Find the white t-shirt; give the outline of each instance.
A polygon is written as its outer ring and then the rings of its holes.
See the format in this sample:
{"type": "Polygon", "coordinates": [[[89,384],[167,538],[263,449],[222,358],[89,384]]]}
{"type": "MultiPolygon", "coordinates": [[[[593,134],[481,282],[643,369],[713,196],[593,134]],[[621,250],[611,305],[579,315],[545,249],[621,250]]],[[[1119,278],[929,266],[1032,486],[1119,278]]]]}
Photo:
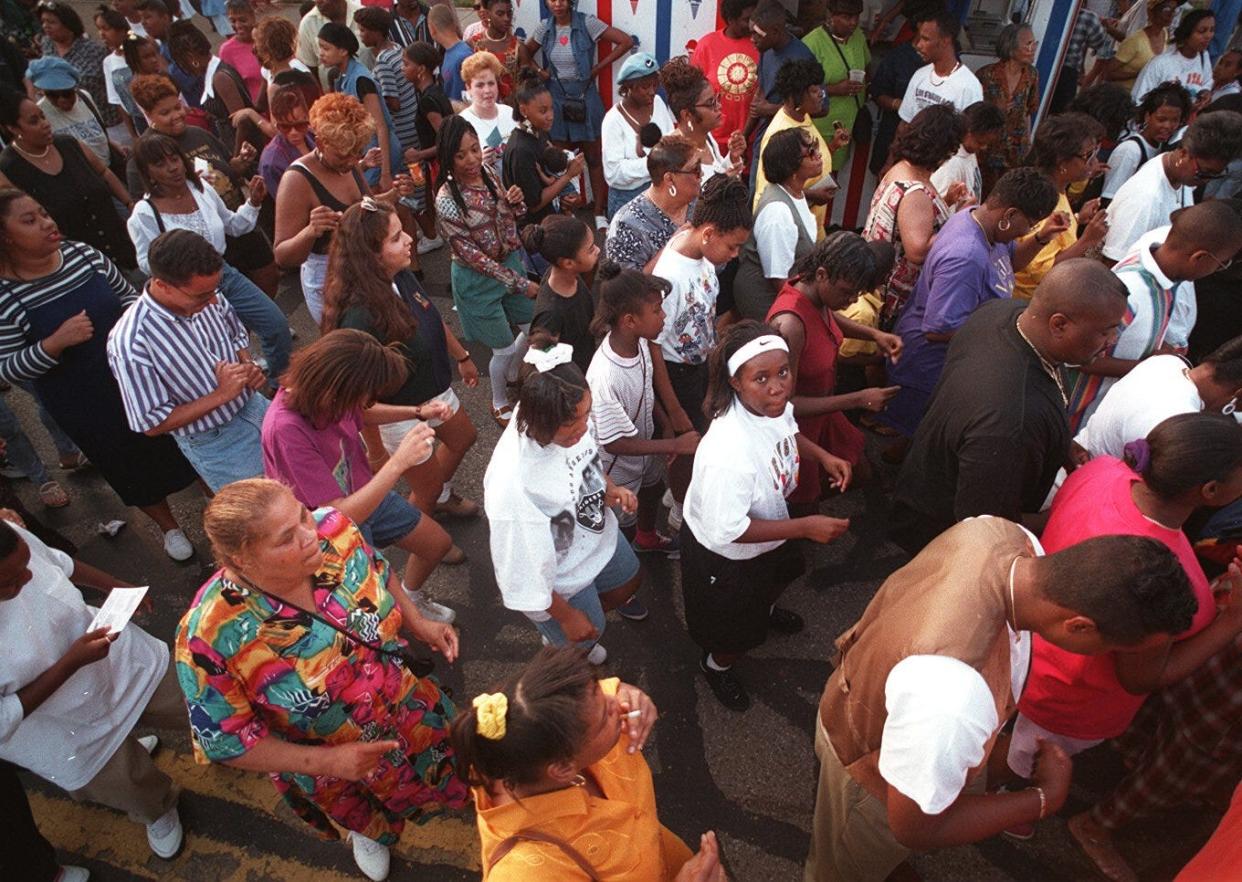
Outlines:
{"type": "Polygon", "coordinates": [[[553,592],[568,598],[590,585],[611,559],[616,549],[618,525],[614,514],[605,504],[606,484],[595,437],[590,430],[570,449],[552,443],[545,448],[518,431],[517,411],[498,442],[484,476],[485,510],[490,524],[490,551],[504,607],[541,617],[551,605],[553,592]]]}
{"type": "Polygon", "coordinates": [[[1105,257],[1117,261],[1125,257],[1139,237],[1156,228],[1167,225],[1173,210],[1193,204],[1193,191],[1188,187],[1173,187],[1164,171],[1163,156],[1154,156],[1120,186],[1108,208],[1109,229],[1102,250],[1105,257]]]}
{"type": "Polygon", "coordinates": [[[957,67],[944,79],[935,73],[933,65],[929,64],[917,70],[910,80],[897,114],[902,121],[909,122],[923,109],[938,104],[948,104],[960,113],[968,106],[983,99],[982,87],[976,76],[966,65],[959,62],[957,67]]]}
{"type": "Polygon", "coordinates": [[[102,62],[102,68],[108,104],[123,107],[122,103],[113,80],[113,73],[117,70],[128,69],[124,56],[111,52],[102,62]]]}
{"type": "Polygon", "coordinates": [[[721,150],[713,135],[709,132],[706,138],[706,145],[711,156],[711,163],[701,163],[701,184],[705,184],[709,179],[717,174],[727,174],[731,166],[726,155],[721,150]]]}
{"type": "Polygon", "coordinates": [[[1121,459],[1126,443],[1143,438],[1163,420],[1179,414],[1200,412],[1205,407],[1196,387],[1186,374],[1187,366],[1184,360],[1175,355],[1159,355],[1145,359],[1112,386],[1073,440],[1093,456],[1111,456],[1121,459]]]}
{"type": "Polygon", "coordinates": [[[752,520],[785,520],[789,518],[786,497],[796,488],[800,460],[796,440],[798,429],[791,404],[787,404],[783,415],[775,418],[754,414],[736,400],[730,408],[712,421],[695,454],[692,476],[683,504],[683,520],[704,547],[726,558],[737,560],[751,559],[780,546],[784,540],[755,543],[739,543],[734,541],[748,529],[752,520]]]}
{"type": "MultiPolygon", "coordinates": [[[[968,192],[978,204],[982,195],[982,178],[976,155],[959,146],[957,153],[944,162],[931,176],[931,182],[943,199],[951,186],[959,181],[965,184],[968,192]]],[[[951,210],[956,211],[956,206],[950,206],[951,210]]]]}
{"type": "Polygon", "coordinates": [[[58,108],[46,97],[40,98],[38,105],[48,120],[54,134],[68,135],[76,139],[107,165],[110,156],[107,135],[99,120],[86,103],[89,99],[82,90],[78,90],[78,98],[70,112],[65,113],[58,108]]]}
{"type": "Polygon", "coordinates": [[[481,118],[470,105],[457,114],[470,123],[479,139],[481,149],[492,148],[494,152],[494,170],[499,178],[501,174],[501,166],[504,150],[511,132],[517,127],[512,108],[506,105],[498,103],[494,106],[498,114],[492,119],[481,118]]]}
{"type": "Polygon", "coordinates": [[[603,447],[623,438],[652,439],[654,435],[653,409],[654,397],[650,343],[645,339],[638,339],[638,355],[629,359],[612,350],[609,333],[597,348],[586,373],[592,396],[592,415],[604,473],[617,484],[636,492],[641,487],[647,456],[613,456],[603,447]]]}
{"type": "MultiPolygon", "coordinates": [[[[646,155],[638,157],[639,135],[627,121],[619,101],[605,113],[601,128],[601,140],[605,181],[609,187],[630,190],[646,186],[650,181],[646,155]]],[[[662,134],[668,134],[675,126],[675,122],[666,102],[656,94],[650,122],[658,126],[662,134]]]]}
{"type": "Polygon", "coordinates": [[[1164,82],[1171,81],[1178,82],[1188,90],[1192,97],[1205,90],[1209,91],[1213,88],[1212,65],[1208,52],[1202,52],[1193,58],[1187,58],[1175,47],[1171,45],[1165,52],[1152,58],[1139,73],[1132,90],[1132,100],[1138,105],[1149,91],[1164,82]]]}
{"type": "Polygon", "coordinates": [[[666,316],[663,329],[658,339],[665,360],[673,363],[702,364],[717,341],[715,320],[719,282],[715,266],[705,259],[694,260],[678,253],[674,247],[687,232],[675,235],[664,247],[650,273],[666,280],[673,286],[662,302],[666,316]]]}
{"type": "Polygon", "coordinates": [[[81,593],[70,581],[75,566],[71,557],[48,546],[27,531],[10,524],[30,549],[30,579],[14,599],[0,602],[0,640],[5,648],[4,664],[0,665],[0,758],[26,768],[66,790],[80,789],[95,777],[127,737],[155,691],[170,662],[169,647],[130,622],[102,660],[81,667],[40,706],[25,716],[17,693],[63,657],[73,642],[86,633],[97,609],[86,604],[81,593]]]}
{"type": "Polygon", "coordinates": [[[1124,139],[1111,153],[1108,160],[1108,170],[1105,174],[1101,196],[1112,201],[1122,185],[1132,177],[1144,163],[1144,150],[1149,158],[1155,157],[1159,152],[1158,148],[1145,141],[1141,146],[1137,141],[1142,135],[1135,135],[1124,139]]]}
{"type": "MultiPolygon", "coordinates": [[[[816,238],[817,221],[804,197],[796,198],[787,193],[794,204],[798,219],[783,202],[775,201],[768,203],[755,218],[753,230],[764,279],[788,279],[793,265],[799,234],[798,226],[813,243],[816,238]]],[[[776,183],[768,186],[782,186],[776,183]]]]}
{"type": "MultiPolygon", "coordinates": [[[[306,73],[311,73],[310,69],[303,62],[296,58],[292,58],[290,62],[290,68],[306,73]]],[[[264,81],[269,84],[272,83],[273,75],[269,69],[265,67],[260,67],[260,74],[264,81]]]]}
{"type": "MultiPolygon", "coordinates": [[[[956,658],[934,655],[909,655],[891,669],[885,685],[886,721],[883,729],[878,769],[885,781],[918,804],[921,811],[932,816],[943,812],[959,797],[969,772],[985,760],[984,748],[988,739],[1007,721],[997,719],[995,700],[980,673],[956,658]]],[[[1015,703],[1020,697],[1030,665],[1031,633],[1006,627],[1010,641],[1011,689],[1015,703]]],[[[1045,554],[1041,544],[1026,530],[1037,556],[1045,554]]]]}

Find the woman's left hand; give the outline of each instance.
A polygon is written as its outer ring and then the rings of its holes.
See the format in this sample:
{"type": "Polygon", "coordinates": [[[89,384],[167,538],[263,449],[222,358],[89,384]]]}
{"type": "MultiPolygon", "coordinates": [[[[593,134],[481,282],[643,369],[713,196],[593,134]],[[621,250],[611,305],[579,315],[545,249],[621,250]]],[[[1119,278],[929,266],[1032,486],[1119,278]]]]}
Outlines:
{"type": "Polygon", "coordinates": [[[635,494],[626,488],[618,486],[609,481],[606,491],[605,504],[609,506],[619,506],[624,513],[632,513],[637,511],[637,498],[635,494]]]}
{"type": "Polygon", "coordinates": [[[1082,207],[1077,216],[1078,224],[1082,226],[1087,226],[1100,208],[1100,198],[1097,197],[1087,201],[1082,207]]]}
{"type": "Polygon", "coordinates": [[[738,164],[745,153],[747,146],[747,142],[741,129],[736,129],[729,135],[728,146],[729,162],[734,165],[738,164]]]}
{"type": "Polygon", "coordinates": [[[448,663],[454,662],[458,656],[459,642],[457,633],[451,625],[439,622],[434,622],[420,616],[419,618],[410,623],[410,631],[416,639],[443,655],[448,663]]]}
{"type": "Polygon", "coordinates": [[[880,352],[882,352],[894,365],[898,362],[902,353],[903,347],[903,342],[900,336],[890,333],[877,330],[874,338],[874,342],[880,352]]]}
{"type": "Polygon", "coordinates": [[[1066,212],[1054,212],[1045,221],[1042,227],[1037,234],[1042,242],[1050,242],[1068,229],[1072,219],[1066,212]]]}
{"type": "Polygon", "coordinates": [[[464,384],[469,388],[477,388],[479,380],[479,372],[477,367],[468,355],[465,360],[457,363],[460,376],[464,384]]]}
{"type": "Polygon", "coordinates": [[[245,164],[251,163],[255,158],[257,154],[253,144],[244,141],[234,158],[245,164]]]}
{"type": "Polygon", "coordinates": [[[834,153],[848,145],[851,140],[850,132],[842,127],[835,130],[832,138],[828,145],[829,153],[834,153]]]}
{"type": "Polygon", "coordinates": [[[382,166],[383,158],[383,154],[379,147],[371,147],[365,154],[360,164],[367,169],[378,168],[382,166]]]}
{"type": "Polygon", "coordinates": [[[642,749],[658,716],[658,712],[650,697],[636,687],[625,683],[620,683],[616,695],[622,716],[621,723],[630,740],[627,752],[634,753],[642,749]],[[635,718],[630,718],[626,715],[636,710],[640,714],[635,718]]]}
{"type": "Polygon", "coordinates": [[[840,492],[844,492],[848,487],[852,474],[852,468],[849,462],[824,451],[824,455],[821,461],[821,465],[827,474],[829,481],[829,485],[840,492]]]}
{"type": "Polygon", "coordinates": [[[254,175],[249,182],[249,200],[250,204],[257,207],[261,205],[267,195],[267,192],[264,180],[260,175],[254,175]]]}

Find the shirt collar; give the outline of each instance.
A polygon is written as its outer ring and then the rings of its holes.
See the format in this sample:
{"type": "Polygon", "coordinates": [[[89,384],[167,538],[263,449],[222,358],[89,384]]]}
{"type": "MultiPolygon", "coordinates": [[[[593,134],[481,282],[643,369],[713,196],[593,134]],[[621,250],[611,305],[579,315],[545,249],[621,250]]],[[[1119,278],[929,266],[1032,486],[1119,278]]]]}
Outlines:
{"type": "Polygon", "coordinates": [[[221,59],[217,56],[212,56],[204,73],[204,86],[202,96],[202,100],[209,100],[214,98],[214,91],[213,84],[214,76],[221,63],[221,59]]]}
{"type": "Polygon", "coordinates": [[[1179,283],[1169,279],[1161,269],[1156,261],[1152,252],[1153,246],[1158,246],[1164,242],[1168,235],[1171,227],[1166,225],[1141,236],[1134,246],[1138,252],[1140,264],[1144,271],[1150,274],[1163,289],[1174,289],[1179,283]]]}

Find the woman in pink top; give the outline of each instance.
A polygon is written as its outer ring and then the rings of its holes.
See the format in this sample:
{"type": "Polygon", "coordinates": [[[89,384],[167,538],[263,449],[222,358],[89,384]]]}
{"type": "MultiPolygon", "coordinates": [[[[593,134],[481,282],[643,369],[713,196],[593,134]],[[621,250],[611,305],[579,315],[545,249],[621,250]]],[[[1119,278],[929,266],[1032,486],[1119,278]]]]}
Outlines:
{"type": "Polygon", "coordinates": [[[1196,508],[1223,506],[1242,496],[1242,427],[1230,416],[1212,413],[1189,413],[1163,420],[1145,439],[1126,444],[1125,461],[1099,456],[1073,472],[1058,491],[1041,541],[1048,554],[1095,536],[1114,534],[1147,536],[1165,542],[1183,564],[1200,605],[1189,630],[1170,638],[1166,636],[1124,652],[1092,656],[1074,656],[1034,637],[1030,671],[1021,699],[1008,759],[1012,771],[1028,776],[1040,739],[1054,741],[1073,754],[1124,732],[1149,693],[1184,678],[1242,632],[1242,596],[1218,612],[1214,592],[1238,590],[1242,579],[1237,560],[1218,582],[1210,584],[1181,528],[1196,508]]]}
{"type": "Polygon", "coordinates": [[[254,50],[253,32],[256,24],[256,15],[250,0],[229,0],[226,7],[226,14],[234,32],[233,36],[223,42],[217,51],[220,59],[230,65],[240,74],[252,101],[257,107],[264,108],[259,98],[264,92],[264,80],[261,73],[262,68],[254,50]]]}

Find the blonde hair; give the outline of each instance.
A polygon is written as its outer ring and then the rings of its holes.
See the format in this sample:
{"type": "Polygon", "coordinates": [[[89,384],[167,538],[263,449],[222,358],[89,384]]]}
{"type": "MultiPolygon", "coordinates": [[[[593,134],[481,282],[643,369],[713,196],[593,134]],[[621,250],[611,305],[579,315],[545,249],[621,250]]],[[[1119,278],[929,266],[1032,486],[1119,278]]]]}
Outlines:
{"type": "Polygon", "coordinates": [[[309,112],[309,120],[316,142],[346,155],[362,155],[375,135],[375,122],[358,98],[342,93],[331,93],[316,100],[309,112]]]}
{"type": "Polygon", "coordinates": [[[289,488],[279,482],[264,478],[252,478],[231,483],[220,489],[207,506],[203,515],[203,526],[217,563],[227,565],[250,544],[262,538],[258,534],[257,525],[276,500],[285,494],[291,495],[289,488]]]}
{"type": "Polygon", "coordinates": [[[504,67],[496,56],[487,51],[477,51],[462,62],[460,72],[463,80],[468,88],[473,80],[485,71],[490,71],[499,80],[504,71],[504,67]]]}

